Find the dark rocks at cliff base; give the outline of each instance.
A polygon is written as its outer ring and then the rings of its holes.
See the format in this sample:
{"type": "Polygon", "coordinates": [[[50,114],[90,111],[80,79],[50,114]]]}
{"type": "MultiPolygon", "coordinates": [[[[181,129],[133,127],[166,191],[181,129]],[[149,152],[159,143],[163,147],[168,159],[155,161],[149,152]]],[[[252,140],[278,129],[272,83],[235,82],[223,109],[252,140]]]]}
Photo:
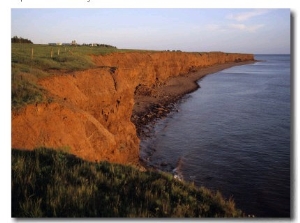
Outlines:
{"type": "Polygon", "coordinates": [[[175,111],[174,106],[175,108],[175,103],[170,103],[165,105],[161,104],[151,104],[146,112],[145,112],[138,114],[133,115],[131,119],[134,124],[135,124],[137,131],[138,136],[141,137],[149,137],[151,133],[151,132],[150,128],[145,127],[149,124],[152,123],[154,124],[156,120],[161,119],[167,116],[171,111],[175,111]]]}

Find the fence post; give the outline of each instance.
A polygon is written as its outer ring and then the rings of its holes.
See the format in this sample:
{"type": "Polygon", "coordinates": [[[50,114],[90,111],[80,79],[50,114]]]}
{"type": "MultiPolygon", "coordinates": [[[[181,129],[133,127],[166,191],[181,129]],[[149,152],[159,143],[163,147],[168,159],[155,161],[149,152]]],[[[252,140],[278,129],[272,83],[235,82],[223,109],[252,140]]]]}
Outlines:
{"type": "Polygon", "coordinates": [[[51,48],[51,53],[50,54],[52,59],[53,53],[53,48],[51,48]]]}
{"type": "Polygon", "coordinates": [[[32,46],[31,55],[31,59],[33,59],[33,53],[34,51],[32,46]]]}

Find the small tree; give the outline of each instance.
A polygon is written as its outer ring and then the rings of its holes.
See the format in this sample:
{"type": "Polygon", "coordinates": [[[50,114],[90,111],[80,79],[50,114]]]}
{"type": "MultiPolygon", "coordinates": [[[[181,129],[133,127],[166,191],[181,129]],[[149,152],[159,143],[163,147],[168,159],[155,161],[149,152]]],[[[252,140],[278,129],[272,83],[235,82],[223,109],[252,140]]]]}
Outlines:
{"type": "Polygon", "coordinates": [[[11,38],[11,42],[14,43],[28,43],[33,44],[33,42],[31,40],[22,38],[22,37],[15,36],[11,38]]]}

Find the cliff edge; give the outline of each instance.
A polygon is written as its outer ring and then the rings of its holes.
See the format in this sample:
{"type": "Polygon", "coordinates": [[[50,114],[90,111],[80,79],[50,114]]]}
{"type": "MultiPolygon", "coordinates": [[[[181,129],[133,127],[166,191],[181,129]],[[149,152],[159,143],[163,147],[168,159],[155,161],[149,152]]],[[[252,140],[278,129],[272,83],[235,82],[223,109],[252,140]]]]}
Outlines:
{"type": "MultiPolygon", "coordinates": [[[[63,149],[84,159],[92,161],[106,160],[112,162],[137,164],[139,157],[139,140],[135,125],[140,116],[137,114],[145,112],[151,100],[166,98],[166,93],[162,89],[170,88],[177,89],[180,85],[177,79],[192,73],[194,80],[198,79],[202,76],[212,72],[208,69],[217,66],[222,70],[225,64],[237,65],[245,62],[254,61],[254,56],[250,54],[242,54],[215,52],[205,53],[161,52],[127,52],[125,53],[116,53],[100,56],[91,56],[98,68],[82,71],[78,71],[68,74],[57,74],[40,80],[39,84],[54,98],[53,102],[41,103],[28,105],[20,110],[12,112],[12,148],[26,149],[30,150],[42,146],[63,149]],[[133,110],[136,114],[132,120],[133,110]],[[208,71],[203,73],[204,69],[208,71]],[[142,103],[135,103],[137,101],[142,103]]],[[[182,93],[192,90],[193,86],[188,91],[183,89],[182,93]]],[[[171,93],[168,97],[172,97],[171,93]]]]}

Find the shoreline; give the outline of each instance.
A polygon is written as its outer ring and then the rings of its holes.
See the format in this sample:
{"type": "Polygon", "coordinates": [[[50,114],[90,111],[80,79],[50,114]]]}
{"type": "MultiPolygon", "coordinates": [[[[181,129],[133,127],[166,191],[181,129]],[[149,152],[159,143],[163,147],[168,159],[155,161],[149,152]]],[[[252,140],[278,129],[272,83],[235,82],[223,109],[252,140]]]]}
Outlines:
{"type": "Polygon", "coordinates": [[[197,82],[201,79],[207,75],[216,73],[225,69],[232,68],[230,67],[238,66],[255,63],[257,60],[252,61],[236,62],[222,64],[218,64],[190,72],[187,74],[169,78],[164,84],[156,86],[151,89],[144,89],[144,93],[143,91],[136,92],[134,96],[135,104],[132,112],[131,121],[135,124],[138,136],[140,138],[144,136],[143,129],[146,125],[154,121],[155,119],[159,119],[164,117],[174,109],[174,104],[185,95],[195,91],[200,87],[197,82]]]}
{"type": "MultiPolygon", "coordinates": [[[[170,112],[174,111],[175,106],[183,96],[195,91],[200,87],[197,82],[204,77],[210,74],[213,74],[218,72],[235,66],[239,66],[248,64],[252,64],[258,62],[257,60],[253,60],[253,61],[235,62],[215,65],[204,68],[190,72],[187,74],[169,78],[164,84],[155,87],[151,89],[146,89],[146,94],[142,91],[136,92],[134,96],[135,104],[132,113],[131,120],[136,127],[137,135],[140,140],[151,137],[147,131],[145,131],[148,124],[155,124],[155,120],[161,119],[167,116],[170,112]]],[[[149,166],[146,162],[139,157],[139,161],[138,166],[139,166],[146,170],[158,170],[153,167],[149,166]]]]}

